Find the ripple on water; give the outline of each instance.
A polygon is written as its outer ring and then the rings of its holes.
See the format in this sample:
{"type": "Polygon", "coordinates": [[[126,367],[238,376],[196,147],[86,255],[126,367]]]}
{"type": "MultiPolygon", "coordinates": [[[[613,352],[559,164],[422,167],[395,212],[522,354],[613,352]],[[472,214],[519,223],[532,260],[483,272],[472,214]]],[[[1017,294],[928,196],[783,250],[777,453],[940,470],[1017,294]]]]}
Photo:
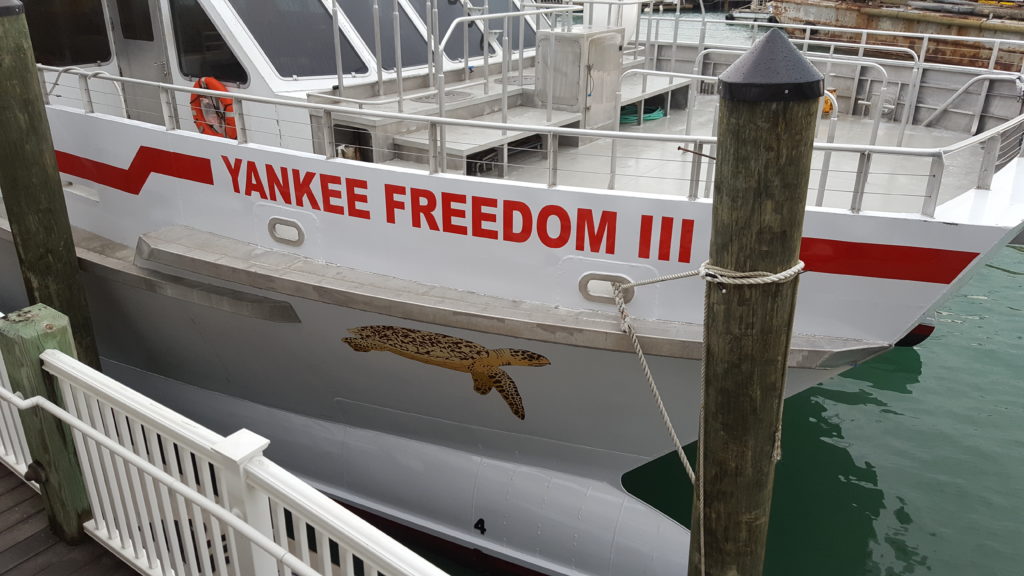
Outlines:
{"type": "Polygon", "coordinates": [[[774,575],[820,574],[895,575],[911,574],[950,575],[974,574],[1019,576],[1024,532],[1024,360],[1020,360],[1024,318],[1024,250],[1007,247],[936,314],[940,324],[933,337],[915,349],[896,349],[786,401],[784,457],[778,468],[767,573],[774,575]]]}

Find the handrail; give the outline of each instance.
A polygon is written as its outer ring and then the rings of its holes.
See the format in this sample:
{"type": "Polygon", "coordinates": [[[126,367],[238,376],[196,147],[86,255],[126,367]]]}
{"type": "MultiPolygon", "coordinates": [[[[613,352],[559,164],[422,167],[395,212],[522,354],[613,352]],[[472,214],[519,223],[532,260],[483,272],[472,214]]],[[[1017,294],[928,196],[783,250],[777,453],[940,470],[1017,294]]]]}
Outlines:
{"type": "MultiPolygon", "coordinates": [[[[438,89],[438,115],[444,118],[446,94],[443,59],[444,49],[459,24],[475,21],[483,21],[485,25],[484,32],[484,43],[490,42],[487,24],[492,20],[502,19],[506,24],[502,27],[507,29],[508,17],[519,18],[525,22],[528,17],[547,14],[576,12],[582,10],[580,6],[564,6],[538,10],[469,15],[454,19],[442,39],[434,48],[435,67],[438,60],[443,60],[437,73],[435,83],[438,89]]],[[[503,48],[502,57],[503,114],[507,112],[506,100],[508,80],[507,73],[508,51],[503,48]]],[[[442,160],[439,166],[441,172],[446,170],[447,163],[444,124],[439,133],[440,149],[442,153],[442,160]]],[[[489,84],[489,50],[485,47],[483,52],[484,58],[484,69],[485,93],[489,84]]],[[[550,98],[549,102],[547,118],[550,122],[552,112],[550,98]]],[[[520,73],[522,70],[522,60],[520,60],[520,73]]],[[[434,25],[438,24],[435,17],[434,25]]]]}
{"type": "Polygon", "coordinates": [[[984,80],[1013,80],[1019,83],[1024,79],[1024,75],[1020,74],[1005,73],[1003,74],[986,74],[973,77],[952,95],[941,105],[926,119],[921,124],[922,127],[928,126],[932,121],[947,110],[952,103],[969,89],[974,83],[984,80]]]}
{"type": "MultiPolygon", "coordinates": [[[[679,73],[635,68],[626,71],[621,74],[619,79],[614,110],[620,110],[622,97],[622,85],[624,80],[631,75],[639,74],[645,76],[657,76],[673,78],[693,79],[717,83],[719,78],[712,76],[704,76],[696,74],[679,73]]],[[[617,166],[617,139],[613,138],[611,144],[608,189],[614,189],[617,166]]],[[[689,92],[690,98],[690,104],[687,113],[688,121],[694,110],[695,104],[694,92],[691,88],[689,92]]],[[[643,106],[638,103],[638,124],[642,125],[643,111],[643,106]]],[[[615,123],[615,132],[621,131],[620,120],[617,116],[615,123]]],[[[702,148],[702,144],[698,143],[698,148],[702,148]]]]}
{"type": "MultiPolygon", "coordinates": [[[[560,136],[599,138],[611,138],[613,142],[620,140],[659,142],[686,142],[701,146],[714,145],[717,139],[712,136],[703,136],[638,132],[624,132],[560,127],[548,125],[529,125],[451,118],[374,110],[359,110],[364,117],[415,122],[426,124],[431,134],[429,151],[432,171],[437,171],[444,162],[437,133],[447,126],[460,126],[498,130],[521,131],[547,135],[549,142],[555,142],[560,136]]],[[[980,142],[1004,130],[1008,130],[1024,122],[1023,115],[975,137],[939,148],[910,148],[861,144],[816,142],[814,150],[874,155],[881,154],[932,158],[933,162],[928,192],[921,213],[930,217],[934,212],[931,189],[940,178],[944,167],[943,156],[980,142]]],[[[227,96],[241,102],[250,102],[318,111],[323,114],[352,114],[353,108],[239,93],[227,93],[227,96]]],[[[166,93],[178,92],[223,97],[226,93],[205,89],[111,76],[96,77],[113,82],[130,83],[155,87],[166,93]]],[[[549,148],[548,155],[549,186],[558,185],[554,172],[557,168],[557,151],[549,148]]],[[[62,68],[39,65],[37,69],[50,72],[60,72],[62,68]]],[[[63,69],[66,74],[84,76],[83,72],[70,69],[63,69]]],[[[239,123],[239,140],[245,140],[243,123],[239,123]]],[[[173,129],[172,122],[164,118],[168,129],[173,129]]],[[[859,168],[865,172],[871,167],[866,163],[859,168]]]]}
{"type": "Polygon", "coordinates": [[[394,542],[363,519],[342,508],[322,493],[304,482],[297,482],[292,474],[269,459],[260,457],[253,459],[247,468],[247,480],[254,486],[267,493],[285,495],[291,512],[307,519],[313,518],[326,527],[335,529],[333,538],[350,549],[354,546],[361,550],[388,549],[388,555],[377,555],[371,560],[383,574],[417,574],[431,576],[448,576],[443,572],[407,548],[394,546],[394,542]],[[353,530],[353,524],[362,530],[353,530]]]}
{"type": "MultiPolygon", "coordinates": [[[[403,96],[398,96],[390,98],[371,100],[360,99],[336,96],[328,94],[317,94],[317,98],[323,98],[335,101],[356,104],[361,111],[364,106],[398,104],[403,101],[403,96]]],[[[406,97],[410,99],[438,94],[437,88],[432,88],[421,92],[417,92],[406,97]]],[[[480,80],[461,84],[460,87],[465,88],[483,84],[486,80],[480,80]]]]}
{"type": "MultiPolygon", "coordinates": [[[[830,54],[828,57],[803,55],[806,59],[812,62],[832,62],[836,61],[870,67],[879,72],[882,76],[883,81],[881,90],[879,91],[880,101],[888,86],[888,72],[878,63],[861,59],[855,61],[848,57],[841,55],[830,54]]],[[[704,56],[711,53],[742,54],[740,50],[712,48],[703,50],[695,57],[695,62],[693,67],[694,73],[702,69],[704,56]]],[[[873,124],[868,143],[873,146],[876,142],[881,119],[882,101],[871,111],[873,124]]],[[[902,134],[906,124],[902,123],[900,129],[900,140],[902,140],[902,134]]],[[[687,127],[687,133],[689,132],[690,124],[688,116],[687,127]]],[[[850,96],[856,100],[856,93],[850,96]]]]}
{"type": "Polygon", "coordinates": [[[1024,114],[1016,117],[986,131],[961,141],[948,145],[940,149],[943,154],[951,154],[980,143],[996,135],[1010,130],[1024,123],[1024,114]]]}
{"type": "MultiPolygon", "coordinates": [[[[820,46],[837,47],[861,48],[866,46],[855,43],[841,42],[818,40],[792,40],[794,44],[800,44],[820,46]]],[[[918,55],[913,49],[898,46],[874,45],[870,45],[872,50],[892,52],[906,54],[910,56],[915,65],[921,61],[918,55]]],[[[842,54],[829,54],[838,57],[842,57],[847,56],[842,54]]],[[[863,59],[868,57],[859,57],[863,59]]]]}
{"type": "MultiPolygon", "coordinates": [[[[931,34],[882,30],[865,30],[846,28],[835,26],[828,26],[801,24],[758,22],[749,22],[737,20],[729,22],[733,26],[740,25],[773,28],[792,29],[849,33],[856,31],[865,32],[870,35],[904,37],[911,38],[929,38],[935,40],[946,40],[962,42],[966,40],[978,41],[987,44],[1010,44],[1024,47],[1024,40],[1016,40],[1001,38],[968,37],[952,35],[931,34]]],[[[875,48],[880,46],[865,43],[865,47],[875,48]]]]}
{"type": "MultiPolygon", "coordinates": [[[[320,576],[317,572],[286,550],[238,517],[208,499],[200,493],[172,477],[165,472],[81,421],[62,408],[45,398],[39,396],[23,399],[0,386],[0,400],[17,407],[19,411],[34,409],[40,409],[50,414],[84,436],[128,462],[133,466],[152,478],[157,479],[162,486],[186,499],[191,503],[230,527],[255,544],[276,560],[283,563],[290,569],[303,576],[320,576]]],[[[54,355],[62,353],[51,350],[43,353],[44,360],[54,360],[54,355]]]]}
{"type": "Polygon", "coordinates": [[[459,17],[453,20],[439,45],[440,49],[443,50],[454,31],[455,27],[459,24],[466,22],[483,20],[486,21],[506,18],[507,17],[522,17],[537,16],[549,13],[558,13],[577,12],[582,10],[582,7],[572,6],[565,6],[558,8],[551,8],[538,10],[509,12],[489,14],[484,14],[459,17]]]}
{"type": "MultiPolygon", "coordinates": [[[[633,68],[625,71],[620,75],[616,95],[616,109],[621,106],[621,94],[623,81],[629,76],[633,75],[654,76],[698,80],[716,83],[718,82],[718,78],[714,76],[709,76],[692,73],[681,73],[637,68],[633,68]]],[[[691,105],[693,101],[692,92],[691,92],[691,105]]]]}
{"type": "MultiPolygon", "coordinates": [[[[304,547],[306,519],[317,529],[317,551],[327,573],[332,573],[328,542],[342,547],[341,573],[352,575],[352,555],[363,561],[366,576],[445,576],[445,573],[260,454],[268,441],[244,429],[225,439],[55,349],[41,353],[42,368],[57,379],[66,409],[41,396],[25,399],[5,386],[0,386],[0,401],[5,417],[11,405],[19,411],[41,409],[68,425],[75,433],[73,446],[81,460],[94,517],[85,527],[139,571],[156,574],[164,562],[163,573],[182,568],[189,574],[208,573],[214,564],[223,570],[226,557],[240,573],[277,574],[279,568],[300,576],[319,576],[304,547]],[[194,541],[203,542],[212,528],[212,542],[228,539],[222,554],[220,545],[212,546],[208,559],[200,550],[190,550],[188,527],[192,527],[194,541]],[[300,550],[289,552],[283,513],[291,513],[300,550]],[[160,466],[166,452],[174,454],[172,464],[160,466]],[[275,507],[283,515],[272,519],[269,515],[275,507]],[[136,513],[142,514],[141,526],[136,526],[136,513]],[[144,530],[147,523],[164,529],[144,530]],[[205,527],[207,516],[217,523],[205,527]],[[236,545],[236,536],[244,540],[236,545]]],[[[7,378],[0,356],[0,381],[7,378]]],[[[0,431],[7,445],[10,426],[0,431]]]]}
{"type": "MultiPolygon", "coordinates": [[[[627,45],[631,40],[634,46],[640,45],[639,36],[639,23],[643,14],[643,4],[651,3],[651,0],[573,0],[573,4],[583,6],[585,14],[587,6],[591,6],[587,23],[592,26],[594,18],[594,11],[597,6],[608,6],[607,17],[610,22],[613,9],[628,6],[637,6],[641,7],[637,10],[635,34],[633,38],[625,38],[624,41],[627,45]]],[[[547,4],[540,4],[532,2],[525,2],[523,6],[544,6],[547,4]]],[[[679,16],[681,2],[677,2],[675,14],[679,16]]],[[[703,13],[703,3],[701,0],[700,7],[703,13]]],[[[678,19],[675,25],[678,31],[678,19]]]]}
{"type": "MultiPolygon", "coordinates": [[[[446,126],[461,126],[501,130],[501,129],[542,133],[556,133],[563,136],[603,137],[614,137],[632,140],[644,140],[670,142],[685,141],[711,143],[715,138],[699,136],[687,136],[651,133],[617,133],[608,131],[550,126],[486,122],[482,121],[376,110],[361,110],[360,114],[366,117],[416,122],[446,126]]],[[[215,97],[219,98],[224,97],[250,102],[279,106],[284,106],[331,113],[350,114],[354,111],[351,107],[346,107],[246,94],[238,92],[224,92],[129,78],[111,76],[101,78],[111,81],[145,85],[161,89],[215,97]]],[[[42,65],[36,65],[39,69],[56,72],[61,68],[42,65]]]]}

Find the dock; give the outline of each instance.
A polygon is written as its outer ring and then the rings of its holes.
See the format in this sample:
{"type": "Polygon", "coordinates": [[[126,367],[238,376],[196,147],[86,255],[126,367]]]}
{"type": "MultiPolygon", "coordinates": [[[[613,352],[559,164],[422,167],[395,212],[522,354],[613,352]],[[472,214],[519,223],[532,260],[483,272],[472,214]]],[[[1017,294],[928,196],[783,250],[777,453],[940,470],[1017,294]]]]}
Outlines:
{"type": "Polygon", "coordinates": [[[5,466],[0,465],[0,576],[67,576],[73,574],[77,576],[134,576],[138,573],[95,541],[90,540],[74,546],[62,542],[49,528],[42,498],[33,488],[5,466]]]}

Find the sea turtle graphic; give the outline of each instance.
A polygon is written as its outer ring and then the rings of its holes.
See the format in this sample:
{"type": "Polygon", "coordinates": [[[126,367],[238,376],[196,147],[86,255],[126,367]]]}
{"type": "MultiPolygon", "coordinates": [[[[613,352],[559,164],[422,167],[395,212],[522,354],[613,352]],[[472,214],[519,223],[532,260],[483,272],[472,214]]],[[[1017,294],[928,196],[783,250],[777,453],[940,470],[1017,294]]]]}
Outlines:
{"type": "Polygon", "coordinates": [[[416,361],[470,374],[473,379],[475,392],[485,396],[493,389],[498,391],[516,417],[522,420],[525,416],[525,409],[515,382],[501,367],[510,365],[523,366],[547,366],[551,362],[544,356],[527,350],[503,348],[499,349],[489,349],[470,341],[448,335],[394,326],[375,325],[353,328],[348,331],[356,336],[341,339],[354,350],[360,352],[385,351],[416,361]]]}

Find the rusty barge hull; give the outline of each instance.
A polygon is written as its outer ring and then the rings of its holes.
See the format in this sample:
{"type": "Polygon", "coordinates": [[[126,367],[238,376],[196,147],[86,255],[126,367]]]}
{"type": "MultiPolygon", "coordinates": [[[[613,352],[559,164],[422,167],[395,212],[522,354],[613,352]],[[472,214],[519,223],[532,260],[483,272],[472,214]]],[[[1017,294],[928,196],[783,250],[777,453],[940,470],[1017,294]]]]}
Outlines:
{"type": "MultiPolygon", "coordinates": [[[[775,16],[782,23],[929,35],[924,61],[954,65],[988,68],[1005,71],[1020,72],[1024,66],[1024,45],[1017,45],[1013,42],[1000,42],[997,58],[993,61],[993,45],[983,45],[936,37],[941,36],[967,36],[1010,41],[1024,41],[1024,21],[918,10],[899,5],[872,5],[849,2],[835,2],[819,0],[775,0],[772,5],[775,16]]],[[[890,36],[874,34],[867,40],[872,43],[909,48],[921,55],[924,41],[921,37],[894,35],[890,36]]],[[[860,30],[823,30],[812,33],[812,39],[847,42],[861,42],[860,30]]],[[[791,36],[803,38],[804,30],[790,29],[791,36]]],[[[1024,19],[1024,8],[1009,9],[1019,12],[1024,19]]]]}

